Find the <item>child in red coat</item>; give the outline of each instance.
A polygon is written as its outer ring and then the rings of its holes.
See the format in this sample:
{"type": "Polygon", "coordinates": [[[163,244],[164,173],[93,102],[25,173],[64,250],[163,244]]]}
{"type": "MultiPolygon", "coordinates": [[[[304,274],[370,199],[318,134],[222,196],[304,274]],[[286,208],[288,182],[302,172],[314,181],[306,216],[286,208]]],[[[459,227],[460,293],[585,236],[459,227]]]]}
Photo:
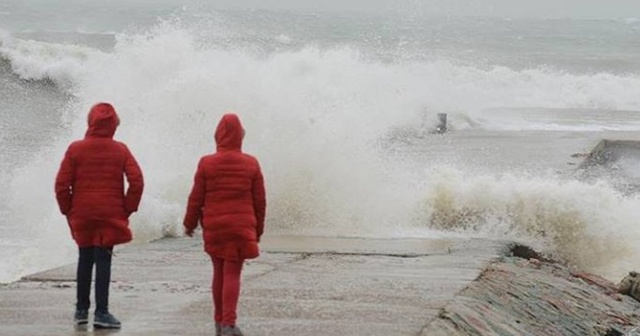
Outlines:
{"type": "Polygon", "coordinates": [[[132,154],[124,143],[112,140],[119,123],[119,119],[112,105],[107,103],[98,103],[91,108],[88,117],[88,129],[83,140],[76,141],[70,144],[61,163],[55,182],[55,193],[61,213],[67,217],[72,236],[79,248],[79,255],[77,271],[77,300],[74,320],[77,325],[87,325],[92,275],[94,263],[96,267],[95,293],[96,303],[94,318],[94,328],[120,328],[120,322],[108,311],[108,304],[112,250],[114,245],[126,243],[132,239],[128,218],[133,212],[137,211],[143,191],[143,178],[141,170],[132,154]],[[125,176],[128,184],[126,193],[124,181],[125,176]]]}
{"type": "Polygon", "coordinates": [[[202,226],[205,249],[212,259],[214,269],[212,287],[214,307],[214,319],[216,323],[216,334],[224,336],[237,336],[242,334],[236,324],[237,315],[236,311],[240,288],[240,277],[244,260],[258,257],[259,253],[258,243],[263,232],[266,206],[266,200],[263,176],[257,159],[242,152],[241,148],[244,135],[244,130],[237,115],[233,114],[225,114],[220,121],[215,132],[215,139],[217,147],[216,153],[204,156],[199,161],[184,220],[185,234],[191,237],[199,222],[202,226]]]}

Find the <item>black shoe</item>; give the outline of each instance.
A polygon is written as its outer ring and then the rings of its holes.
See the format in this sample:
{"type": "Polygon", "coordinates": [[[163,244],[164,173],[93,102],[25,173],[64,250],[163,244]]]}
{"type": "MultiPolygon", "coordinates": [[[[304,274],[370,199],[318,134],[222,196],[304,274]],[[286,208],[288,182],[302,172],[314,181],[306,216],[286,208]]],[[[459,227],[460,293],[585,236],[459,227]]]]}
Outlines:
{"type": "Polygon", "coordinates": [[[75,325],[79,326],[82,325],[86,325],[88,322],[88,310],[78,309],[76,309],[74,316],[74,321],[75,325]]]}
{"type": "Polygon", "coordinates": [[[240,329],[236,326],[222,326],[221,329],[221,335],[224,336],[243,336],[243,334],[240,329]]]}
{"type": "Polygon", "coordinates": [[[121,322],[116,319],[113,315],[108,312],[95,312],[94,316],[94,320],[93,324],[94,328],[103,329],[117,329],[121,328],[121,322]]]}

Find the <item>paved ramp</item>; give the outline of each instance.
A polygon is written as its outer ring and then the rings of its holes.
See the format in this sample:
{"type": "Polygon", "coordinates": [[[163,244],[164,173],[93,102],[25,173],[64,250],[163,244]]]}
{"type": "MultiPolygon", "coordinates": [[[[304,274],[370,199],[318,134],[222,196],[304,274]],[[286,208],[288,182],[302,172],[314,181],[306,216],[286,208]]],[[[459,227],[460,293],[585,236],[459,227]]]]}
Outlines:
{"type": "MultiPolygon", "coordinates": [[[[269,335],[418,335],[456,295],[474,280],[490,262],[506,251],[506,243],[497,241],[454,239],[377,239],[278,236],[265,238],[262,244],[265,251],[261,257],[247,263],[244,271],[238,322],[248,336],[269,335]]],[[[163,240],[148,244],[129,247],[118,251],[113,263],[113,281],[111,289],[111,310],[124,323],[119,335],[213,335],[210,292],[211,266],[198,238],[163,240]]],[[[75,329],[71,325],[75,296],[75,265],[70,265],[30,276],[0,289],[0,335],[97,335],[102,333],[75,329]]]]}

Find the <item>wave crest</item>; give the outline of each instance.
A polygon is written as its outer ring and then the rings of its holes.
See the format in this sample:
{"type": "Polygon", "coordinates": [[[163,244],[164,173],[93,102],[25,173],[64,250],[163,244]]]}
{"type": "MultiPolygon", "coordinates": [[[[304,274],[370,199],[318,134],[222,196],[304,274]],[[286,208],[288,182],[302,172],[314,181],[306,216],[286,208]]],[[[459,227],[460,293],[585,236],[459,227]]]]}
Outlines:
{"type": "Polygon", "coordinates": [[[50,80],[63,87],[70,87],[77,83],[82,77],[85,70],[84,65],[88,59],[97,56],[100,52],[95,49],[83,46],[52,43],[30,40],[25,40],[13,37],[4,31],[0,36],[0,59],[9,64],[12,72],[23,80],[50,80]]]}

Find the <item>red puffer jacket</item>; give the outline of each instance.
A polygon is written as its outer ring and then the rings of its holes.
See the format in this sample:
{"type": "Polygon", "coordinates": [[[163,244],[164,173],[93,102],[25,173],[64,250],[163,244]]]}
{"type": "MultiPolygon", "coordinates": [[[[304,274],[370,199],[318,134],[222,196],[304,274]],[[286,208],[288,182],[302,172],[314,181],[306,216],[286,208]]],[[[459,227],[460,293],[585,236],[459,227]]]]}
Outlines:
{"type": "Polygon", "coordinates": [[[200,159],[188,203],[184,224],[187,231],[193,231],[201,221],[206,252],[212,256],[229,260],[241,260],[255,258],[259,255],[258,243],[263,232],[265,215],[266,201],[263,177],[258,161],[252,156],[242,153],[241,148],[244,132],[238,116],[234,114],[225,114],[217,126],[215,137],[217,150],[215,154],[205,156],[200,159]]]}
{"type": "Polygon", "coordinates": [[[79,247],[100,246],[106,247],[129,242],[132,238],[128,218],[131,213],[137,211],[143,190],[143,176],[136,160],[125,144],[112,139],[119,122],[118,117],[113,107],[106,103],[100,103],[93,106],[88,116],[89,127],[83,140],[75,141],[69,146],[62,162],[55,181],[55,191],[60,211],[67,216],[73,238],[79,247]],[[128,190],[124,192],[124,176],[127,176],[128,190]]]}

